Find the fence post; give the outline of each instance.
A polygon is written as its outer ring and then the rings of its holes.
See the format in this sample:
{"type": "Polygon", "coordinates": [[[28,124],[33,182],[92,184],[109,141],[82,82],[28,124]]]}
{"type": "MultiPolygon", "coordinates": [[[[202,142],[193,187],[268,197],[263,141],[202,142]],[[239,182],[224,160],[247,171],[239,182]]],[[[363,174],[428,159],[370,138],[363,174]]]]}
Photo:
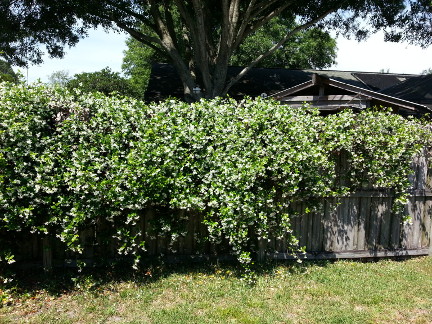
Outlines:
{"type": "Polygon", "coordinates": [[[429,256],[432,256],[432,215],[429,215],[429,217],[431,217],[430,227],[429,232],[429,256]]]}
{"type": "Polygon", "coordinates": [[[266,240],[262,238],[259,238],[258,241],[258,250],[257,261],[260,262],[264,262],[266,258],[266,240]]]}
{"type": "Polygon", "coordinates": [[[44,272],[48,273],[52,271],[52,250],[51,239],[49,236],[45,236],[47,237],[44,237],[42,242],[43,252],[43,256],[42,254],[43,260],[43,266],[44,272]]]}

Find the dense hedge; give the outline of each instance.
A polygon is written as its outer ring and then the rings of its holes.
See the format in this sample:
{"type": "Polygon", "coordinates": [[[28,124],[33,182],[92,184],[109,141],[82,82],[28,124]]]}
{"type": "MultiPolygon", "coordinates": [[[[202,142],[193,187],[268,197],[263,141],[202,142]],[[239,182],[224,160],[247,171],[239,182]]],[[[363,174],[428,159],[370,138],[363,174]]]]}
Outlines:
{"type": "MultiPolygon", "coordinates": [[[[0,87],[0,232],[35,232],[57,237],[79,252],[79,229],[103,219],[112,223],[112,236],[121,242],[119,252],[138,255],[145,246],[133,229],[142,210],[150,206],[160,206],[174,210],[196,210],[204,214],[210,237],[215,240],[226,238],[241,261],[249,262],[251,246],[257,238],[266,238],[270,231],[279,235],[289,234],[290,205],[293,201],[304,200],[312,204],[315,198],[345,195],[368,182],[380,187],[393,188],[402,198],[409,185],[407,180],[413,155],[429,142],[430,133],[422,123],[413,119],[405,119],[385,109],[370,110],[355,114],[349,110],[323,118],[314,108],[293,109],[264,99],[236,101],[227,99],[204,101],[190,105],[173,100],[151,105],[125,98],[111,98],[98,94],[83,94],[37,84],[29,86],[3,83],[0,87]],[[342,176],[335,173],[338,154],[347,154],[350,163],[342,176]]],[[[163,220],[165,229],[175,238],[174,230],[181,221],[173,216],[163,220]]],[[[3,260],[7,254],[6,247],[1,245],[3,260]]]]}

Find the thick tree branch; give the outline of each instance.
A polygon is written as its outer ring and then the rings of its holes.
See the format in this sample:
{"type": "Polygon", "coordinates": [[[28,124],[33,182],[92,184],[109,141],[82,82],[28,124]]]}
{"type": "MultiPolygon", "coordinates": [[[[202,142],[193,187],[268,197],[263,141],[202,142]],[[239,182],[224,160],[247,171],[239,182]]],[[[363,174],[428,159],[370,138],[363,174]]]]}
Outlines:
{"type": "Polygon", "coordinates": [[[202,6],[202,1],[198,0],[192,0],[193,5],[195,14],[195,30],[197,41],[194,45],[195,50],[196,54],[196,59],[201,73],[203,84],[206,89],[210,89],[213,88],[209,64],[210,63],[208,49],[208,44],[209,40],[206,31],[208,30],[206,27],[206,18],[205,13],[202,6]]]}
{"type": "Polygon", "coordinates": [[[333,8],[328,10],[324,13],[308,22],[293,29],[282,39],[265,53],[264,53],[259,56],[239,73],[238,75],[230,80],[224,89],[222,95],[226,95],[230,88],[244,76],[256,65],[264,59],[273,53],[285,43],[295,34],[312,26],[326,17],[333,12],[337,11],[337,8],[333,8]]]}
{"type": "Polygon", "coordinates": [[[105,1],[112,7],[127,14],[127,15],[131,16],[144,23],[146,20],[148,23],[148,19],[145,16],[138,13],[130,9],[129,9],[125,6],[120,6],[118,0],[117,2],[109,0],[105,1]]]}
{"type": "MultiPolygon", "coordinates": [[[[260,17],[259,19],[255,19],[256,23],[254,24],[250,24],[250,20],[242,31],[242,33],[240,33],[240,29],[237,36],[237,40],[235,46],[234,44],[234,49],[238,48],[238,47],[244,39],[250,35],[270,21],[272,19],[280,14],[287,8],[295,2],[293,1],[287,1],[284,5],[266,15],[265,17],[260,17]],[[246,30],[246,27],[250,27],[248,28],[246,30]]],[[[258,13],[253,13],[251,18],[256,18],[258,17],[258,13]]]]}
{"type": "Polygon", "coordinates": [[[229,10],[230,12],[230,16],[229,18],[231,22],[232,30],[230,34],[230,38],[234,36],[233,30],[236,28],[239,21],[240,11],[240,1],[238,0],[232,0],[229,10]]]}
{"type": "Polygon", "coordinates": [[[140,32],[123,24],[120,22],[116,22],[117,26],[125,31],[132,37],[138,41],[149,47],[153,49],[160,54],[164,56],[168,57],[167,52],[156,45],[155,44],[162,46],[162,45],[159,39],[155,37],[151,37],[140,32]]]}
{"type": "MultiPolygon", "coordinates": [[[[280,2],[284,3],[286,1],[276,0],[271,0],[263,2],[259,2],[252,8],[254,11],[254,16],[258,17],[261,13],[267,10],[277,3],[280,2]]],[[[291,3],[295,1],[289,1],[291,3]]]]}
{"type": "Polygon", "coordinates": [[[125,31],[131,35],[131,36],[140,41],[143,41],[149,44],[155,44],[162,45],[162,43],[160,39],[156,37],[152,37],[140,32],[137,30],[125,24],[120,21],[114,21],[115,24],[121,29],[125,31]]]}
{"type": "Polygon", "coordinates": [[[218,45],[217,52],[214,57],[213,82],[215,86],[205,94],[209,97],[213,97],[221,91],[225,82],[227,70],[233,39],[233,31],[235,30],[236,20],[238,16],[238,3],[230,2],[230,0],[222,0],[222,19],[221,30],[218,45]]]}
{"type": "Polygon", "coordinates": [[[197,63],[201,63],[203,61],[202,57],[202,53],[201,53],[203,45],[202,41],[200,40],[199,33],[196,22],[196,18],[190,15],[190,10],[186,6],[185,1],[181,0],[174,0],[179,11],[181,16],[185,22],[186,25],[192,39],[189,40],[189,36],[185,35],[189,43],[191,41],[194,46],[194,50],[193,55],[194,55],[194,59],[197,63]]]}
{"type": "Polygon", "coordinates": [[[222,16],[221,33],[219,41],[217,54],[216,57],[219,58],[223,52],[224,54],[229,47],[230,49],[230,35],[233,28],[231,20],[231,8],[229,5],[229,0],[222,0],[222,16]]]}
{"type": "Polygon", "coordinates": [[[181,0],[174,0],[175,3],[182,17],[187,23],[188,26],[192,26],[193,24],[193,19],[185,5],[185,1],[181,0]]]}
{"type": "Polygon", "coordinates": [[[193,95],[193,89],[195,86],[195,81],[190,71],[174,42],[170,34],[168,29],[161,16],[158,7],[159,5],[156,0],[149,0],[148,2],[150,6],[150,12],[154,20],[158,30],[158,33],[161,39],[161,46],[166,50],[167,54],[171,57],[172,61],[178,72],[183,83],[184,87],[184,91],[186,95],[193,95]]]}
{"type": "Polygon", "coordinates": [[[165,16],[167,29],[176,47],[178,47],[178,41],[177,36],[174,25],[174,20],[171,13],[168,2],[169,1],[165,1],[164,4],[164,14],[165,16]]]}
{"type": "Polygon", "coordinates": [[[256,0],[251,0],[246,10],[242,19],[242,21],[237,34],[237,38],[245,33],[245,31],[249,24],[250,20],[252,16],[253,9],[256,2],[256,0]]]}

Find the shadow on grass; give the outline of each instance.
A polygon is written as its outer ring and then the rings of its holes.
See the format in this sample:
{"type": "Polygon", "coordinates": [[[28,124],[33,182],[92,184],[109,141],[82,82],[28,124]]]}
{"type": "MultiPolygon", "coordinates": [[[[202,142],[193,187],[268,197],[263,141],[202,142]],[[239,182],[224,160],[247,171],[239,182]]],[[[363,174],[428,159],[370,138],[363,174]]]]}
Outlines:
{"type": "MultiPolygon", "coordinates": [[[[244,277],[245,269],[236,261],[202,262],[186,262],[168,263],[160,260],[142,265],[138,270],[133,270],[129,262],[119,262],[109,266],[78,269],[74,268],[54,268],[51,273],[46,273],[41,269],[9,269],[8,277],[12,279],[11,281],[0,285],[0,289],[7,290],[17,296],[32,296],[41,291],[45,291],[52,296],[58,296],[76,291],[93,291],[97,292],[99,288],[108,286],[110,284],[131,281],[139,285],[146,285],[157,282],[172,275],[187,275],[192,276],[201,274],[210,275],[217,275],[221,273],[230,273],[232,277],[239,280],[244,277]]],[[[284,271],[293,274],[306,273],[310,267],[315,266],[325,267],[334,261],[304,261],[300,263],[293,261],[277,261],[271,260],[263,263],[253,263],[250,269],[257,276],[272,276],[277,268],[284,267],[284,271]]]]}

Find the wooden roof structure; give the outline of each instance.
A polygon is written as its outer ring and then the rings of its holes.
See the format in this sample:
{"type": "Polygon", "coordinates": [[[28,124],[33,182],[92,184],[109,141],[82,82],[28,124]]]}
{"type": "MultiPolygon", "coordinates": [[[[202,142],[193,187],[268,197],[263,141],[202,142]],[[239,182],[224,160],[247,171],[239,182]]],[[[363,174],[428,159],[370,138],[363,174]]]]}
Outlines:
{"type": "Polygon", "coordinates": [[[322,111],[333,112],[348,108],[359,110],[374,106],[390,107],[396,112],[403,115],[414,115],[419,116],[432,112],[432,109],[424,105],[388,95],[383,93],[360,87],[314,73],[310,80],[271,95],[271,97],[285,104],[295,107],[299,107],[305,104],[318,108],[322,111]]]}
{"type": "MultiPolygon", "coordinates": [[[[358,110],[373,106],[392,107],[395,112],[405,115],[414,115],[419,116],[432,112],[432,76],[422,76],[410,74],[383,73],[322,70],[294,70],[279,68],[254,68],[232,87],[228,94],[231,98],[241,99],[246,96],[250,97],[267,96],[293,106],[299,106],[305,103],[318,107],[323,111],[331,112],[349,107],[358,110]]],[[[152,66],[152,70],[145,98],[146,102],[156,102],[174,97],[184,101],[183,85],[173,65],[162,63],[157,63],[152,66]]],[[[243,67],[229,67],[227,79],[237,75],[243,67]]],[[[201,85],[199,77],[196,84],[201,85]]]]}
{"type": "MultiPolygon", "coordinates": [[[[240,80],[232,87],[228,93],[229,96],[236,99],[241,99],[247,96],[254,98],[264,93],[270,97],[276,93],[303,83],[309,81],[314,73],[319,73],[319,75],[362,88],[376,91],[380,91],[388,87],[397,85],[416,76],[411,74],[406,74],[363,72],[339,71],[325,70],[321,71],[308,69],[304,70],[277,68],[253,68],[240,80]]],[[[152,69],[147,90],[145,94],[145,100],[150,102],[163,100],[173,97],[180,99],[184,99],[183,86],[179,76],[173,65],[162,63],[157,63],[152,65],[152,69]]],[[[234,77],[242,70],[242,67],[231,66],[228,69],[227,79],[234,77]]],[[[197,83],[202,89],[202,83],[197,72],[197,83]]]]}

